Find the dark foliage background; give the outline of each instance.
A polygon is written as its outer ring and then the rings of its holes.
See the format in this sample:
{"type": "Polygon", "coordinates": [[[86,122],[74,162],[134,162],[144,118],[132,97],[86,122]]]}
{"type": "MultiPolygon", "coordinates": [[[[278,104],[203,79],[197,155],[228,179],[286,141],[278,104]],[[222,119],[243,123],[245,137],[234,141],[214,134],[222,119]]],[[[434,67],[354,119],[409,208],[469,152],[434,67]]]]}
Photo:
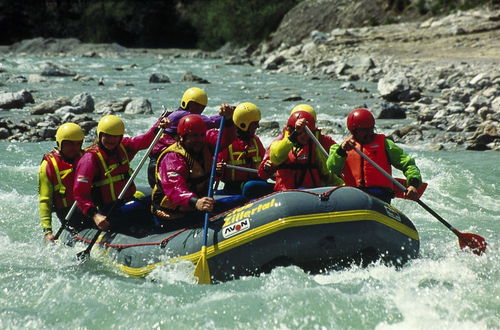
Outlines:
{"type": "MultiPolygon", "coordinates": [[[[210,50],[216,49],[228,42],[238,46],[258,43],[276,29],[286,12],[302,0],[245,0],[92,0],[0,0],[0,44],[7,45],[22,40],[36,37],[77,38],[84,42],[99,43],[115,42],[128,47],[175,48],[200,48],[210,50]]],[[[459,9],[467,9],[485,3],[495,4],[500,0],[387,0],[387,10],[397,13],[414,12],[419,15],[440,14],[459,9]]]]}

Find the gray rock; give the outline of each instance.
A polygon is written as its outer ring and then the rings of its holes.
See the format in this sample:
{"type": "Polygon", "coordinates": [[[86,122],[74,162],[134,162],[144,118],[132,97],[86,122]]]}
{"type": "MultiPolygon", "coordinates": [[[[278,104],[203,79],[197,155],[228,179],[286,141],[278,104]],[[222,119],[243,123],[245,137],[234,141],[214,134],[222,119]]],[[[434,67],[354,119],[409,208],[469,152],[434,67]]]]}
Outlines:
{"type": "Polygon", "coordinates": [[[58,76],[62,77],[67,76],[75,76],[76,72],[64,67],[56,65],[51,62],[46,62],[42,65],[41,70],[41,75],[44,76],[58,76]]]}
{"type": "Polygon", "coordinates": [[[9,78],[6,82],[7,83],[26,83],[28,81],[27,78],[21,75],[17,75],[19,76],[13,76],[9,78]]]}
{"type": "Polygon", "coordinates": [[[55,100],[52,100],[46,101],[33,107],[29,112],[33,115],[41,115],[46,114],[53,113],[58,109],[64,106],[70,105],[71,103],[72,102],[68,98],[64,97],[60,97],[55,100]]]}
{"type": "Polygon", "coordinates": [[[110,114],[118,112],[124,112],[127,104],[132,101],[132,99],[127,97],[128,98],[122,98],[116,101],[102,101],[96,104],[94,112],[96,113],[103,114],[110,114]]]}
{"type": "Polygon", "coordinates": [[[65,115],[67,113],[77,114],[81,114],[85,112],[83,107],[78,107],[67,105],[69,106],[64,106],[55,111],[55,114],[61,116],[65,115]]]}
{"type": "Polygon", "coordinates": [[[189,71],[185,73],[182,79],[183,81],[190,82],[194,82],[202,84],[207,84],[211,83],[207,80],[198,76],[193,74],[193,73],[189,71]]]}
{"type": "Polygon", "coordinates": [[[241,56],[242,55],[236,55],[232,56],[227,60],[225,62],[226,65],[249,65],[253,66],[254,64],[252,60],[250,58],[241,56]]]}
{"type": "Polygon", "coordinates": [[[491,104],[491,110],[496,113],[500,113],[500,96],[494,99],[491,104]]]}
{"type": "Polygon", "coordinates": [[[400,105],[392,103],[383,102],[381,105],[381,108],[377,108],[377,107],[373,109],[375,117],[379,119],[404,119],[406,118],[406,114],[405,109],[400,106],[400,105]]]}
{"type": "Polygon", "coordinates": [[[469,107],[474,107],[476,110],[480,108],[485,106],[489,106],[489,100],[485,97],[481,95],[476,95],[470,100],[469,107]]]}
{"type": "Polygon", "coordinates": [[[297,101],[304,100],[300,95],[296,94],[293,94],[288,96],[281,100],[284,101],[297,101]]]}
{"type": "Polygon", "coordinates": [[[349,59],[347,63],[351,68],[350,73],[361,74],[363,74],[376,67],[376,66],[372,58],[367,56],[363,56],[365,57],[354,57],[349,59]]]}
{"type": "Polygon", "coordinates": [[[125,109],[125,113],[132,114],[153,114],[152,106],[151,105],[150,101],[145,98],[141,97],[133,100],[126,105],[125,109]]]}
{"type": "Polygon", "coordinates": [[[26,90],[22,90],[14,93],[8,92],[0,93],[0,109],[7,109],[22,108],[28,103],[34,103],[34,100],[32,94],[26,90]]]}
{"type": "Polygon", "coordinates": [[[265,70],[275,70],[286,61],[286,58],[282,55],[272,55],[265,60],[262,67],[265,70]]]}
{"type": "Polygon", "coordinates": [[[94,78],[89,76],[78,74],[72,78],[73,81],[77,81],[86,82],[95,80],[94,78]]]}
{"type": "Polygon", "coordinates": [[[321,32],[317,30],[313,30],[310,34],[310,36],[314,43],[318,44],[322,44],[326,42],[328,40],[329,36],[325,33],[321,32]]]}
{"type": "Polygon", "coordinates": [[[410,86],[408,80],[405,76],[400,74],[401,75],[388,75],[381,79],[378,83],[378,90],[382,98],[388,101],[394,102],[403,101],[409,101],[410,91],[410,86]]]}
{"type": "Polygon", "coordinates": [[[75,95],[71,101],[71,105],[74,107],[81,108],[83,109],[83,112],[93,112],[94,110],[94,100],[91,95],[87,92],[84,92],[79,94],[75,95]]]}
{"type": "Polygon", "coordinates": [[[0,130],[0,139],[5,139],[9,137],[10,136],[10,132],[9,131],[7,128],[1,127],[0,130]]]}
{"type": "Polygon", "coordinates": [[[169,83],[171,82],[168,76],[165,75],[160,73],[153,73],[149,78],[149,83],[169,83]]]}
{"type": "Polygon", "coordinates": [[[258,134],[265,135],[278,136],[281,132],[279,123],[275,121],[270,121],[272,122],[260,122],[260,126],[257,130],[258,134]]]}

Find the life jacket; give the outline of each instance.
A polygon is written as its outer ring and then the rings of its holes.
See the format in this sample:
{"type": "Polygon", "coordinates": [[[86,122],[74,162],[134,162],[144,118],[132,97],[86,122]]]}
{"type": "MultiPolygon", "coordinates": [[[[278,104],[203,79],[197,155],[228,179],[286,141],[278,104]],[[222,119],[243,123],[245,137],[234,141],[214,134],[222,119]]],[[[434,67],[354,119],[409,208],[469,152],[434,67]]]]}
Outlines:
{"type": "MultiPolygon", "coordinates": [[[[358,187],[383,187],[393,189],[393,183],[388,179],[354,150],[347,151],[347,156],[343,171],[344,179],[347,185],[358,187]]],[[[357,142],[355,147],[360,150],[388,173],[392,173],[391,165],[388,158],[385,148],[385,135],[377,133],[374,139],[370,144],[361,145],[357,142]]]]}
{"type": "MultiPolygon", "coordinates": [[[[258,169],[259,165],[262,160],[261,152],[257,140],[258,138],[254,136],[248,145],[241,140],[234,141],[228,148],[228,156],[227,163],[233,165],[249,168],[258,169]]],[[[257,175],[233,169],[227,169],[225,173],[230,173],[229,177],[227,181],[237,182],[257,178],[257,175]]]]}
{"type": "MultiPolygon", "coordinates": [[[[130,163],[129,155],[125,147],[121,142],[115,153],[110,155],[97,145],[90,146],[86,151],[94,154],[99,159],[99,169],[98,176],[93,183],[92,190],[93,198],[101,203],[101,205],[106,205],[116,200],[125,186],[127,181],[133,173],[130,163]]],[[[136,190],[136,186],[132,183],[125,195],[124,198],[128,198],[132,197],[136,190]]]]}
{"type": "Polygon", "coordinates": [[[169,152],[175,152],[181,155],[186,160],[189,171],[189,175],[186,179],[188,189],[197,195],[202,196],[206,195],[210,173],[212,160],[212,155],[206,146],[202,150],[203,159],[201,163],[186,151],[182,145],[178,142],[165,149],[159,156],[156,163],[155,173],[156,183],[152,193],[152,204],[151,209],[153,214],[157,215],[164,219],[173,220],[181,218],[185,216],[185,212],[189,210],[189,207],[181,207],[171,202],[164,192],[161,183],[161,179],[159,173],[160,164],[163,157],[169,152]]]}
{"type": "Polygon", "coordinates": [[[52,151],[44,155],[43,158],[47,163],[47,176],[53,186],[53,205],[56,211],[59,210],[68,208],[74,201],[73,192],[74,172],[76,164],[81,156],[81,154],[71,163],[67,162],[61,157],[61,153],[57,150],[52,150],[52,151]]]}
{"type": "MultiPolygon", "coordinates": [[[[277,167],[276,176],[275,191],[279,191],[287,189],[306,188],[312,188],[322,186],[329,184],[335,185],[343,183],[341,181],[337,183],[333,176],[327,171],[323,165],[327,160],[316,147],[310,138],[308,144],[299,148],[295,147],[288,153],[288,159],[282,164],[277,167]]],[[[320,139],[320,132],[316,130],[315,135],[317,139],[320,139]]]]}

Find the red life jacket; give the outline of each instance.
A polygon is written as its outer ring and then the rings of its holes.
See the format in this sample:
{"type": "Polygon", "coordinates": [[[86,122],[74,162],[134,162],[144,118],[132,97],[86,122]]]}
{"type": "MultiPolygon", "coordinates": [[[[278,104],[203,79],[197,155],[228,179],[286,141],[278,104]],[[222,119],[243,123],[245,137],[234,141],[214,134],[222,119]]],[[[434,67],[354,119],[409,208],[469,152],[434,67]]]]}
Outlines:
{"type": "MultiPolygon", "coordinates": [[[[129,154],[124,146],[120,143],[116,152],[110,155],[104,150],[97,145],[90,146],[86,151],[94,154],[99,161],[99,170],[97,178],[94,179],[92,191],[93,197],[103,205],[109,204],[116,200],[133,172],[130,166],[129,154]]],[[[132,183],[124,196],[125,199],[132,197],[136,190],[136,186],[132,183]]]]}
{"type": "Polygon", "coordinates": [[[165,219],[172,220],[178,219],[185,216],[184,212],[188,209],[179,208],[178,205],[174,205],[165,194],[160,181],[159,168],[162,158],[169,152],[176,152],[186,159],[186,161],[189,167],[189,176],[186,180],[189,190],[200,196],[206,196],[212,161],[212,155],[206,146],[202,150],[203,157],[202,164],[188,153],[182,146],[181,144],[177,142],[164,150],[157,158],[155,172],[156,183],[152,193],[152,204],[151,208],[153,213],[165,219]]]}
{"type": "Polygon", "coordinates": [[[279,191],[289,189],[318,187],[322,182],[316,161],[316,147],[310,139],[308,144],[300,148],[293,148],[288,154],[288,158],[285,162],[278,166],[276,173],[276,181],[274,190],[279,191]]]}
{"type": "MultiPolygon", "coordinates": [[[[346,185],[358,187],[384,187],[392,189],[394,184],[389,180],[374,167],[360,156],[355,150],[350,150],[347,154],[346,161],[343,170],[343,174],[346,185]]],[[[355,146],[387,172],[390,174],[392,173],[391,165],[389,162],[385,148],[385,135],[381,134],[377,134],[371,144],[361,145],[357,142],[355,146]]]]}
{"type": "Polygon", "coordinates": [[[53,186],[53,204],[56,210],[62,209],[71,206],[74,201],[73,193],[74,171],[76,164],[80,158],[81,154],[71,163],[68,162],[62,159],[60,152],[57,150],[53,150],[43,156],[43,159],[47,161],[47,165],[46,169],[48,178],[53,186]]]}
{"type": "MultiPolygon", "coordinates": [[[[242,140],[240,139],[235,140],[228,148],[228,156],[227,163],[233,165],[249,168],[258,169],[260,163],[265,151],[258,137],[254,136],[248,145],[242,140]]],[[[244,181],[258,178],[258,175],[233,169],[226,169],[225,174],[225,181],[231,181],[233,182],[244,181]]]]}

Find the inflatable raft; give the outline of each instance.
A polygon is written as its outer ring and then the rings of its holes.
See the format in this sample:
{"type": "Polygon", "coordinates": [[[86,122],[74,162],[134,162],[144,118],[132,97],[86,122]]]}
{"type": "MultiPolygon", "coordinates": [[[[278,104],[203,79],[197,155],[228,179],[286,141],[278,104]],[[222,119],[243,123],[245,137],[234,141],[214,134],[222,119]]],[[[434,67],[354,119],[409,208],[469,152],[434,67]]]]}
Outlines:
{"type": "MultiPolygon", "coordinates": [[[[292,190],[274,193],[214,217],[210,218],[207,248],[207,258],[212,280],[224,281],[248,275],[256,275],[269,271],[278,266],[296,265],[311,273],[318,273],[332,268],[348,266],[354,263],[365,265],[377,260],[398,266],[419,255],[419,235],[411,221],[397,209],[357,189],[349,187],[326,187],[308,190],[292,190]]],[[[203,227],[185,228],[166,233],[160,233],[137,237],[116,233],[104,233],[93,247],[104,250],[104,255],[126,274],[134,276],[145,276],[155,268],[167,262],[188,260],[194,263],[198,261],[203,240],[203,227]]],[[[64,233],[61,238],[68,244],[76,242],[89,243],[96,231],[92,229],[86,229],[76,234],[64,233]]]]}

